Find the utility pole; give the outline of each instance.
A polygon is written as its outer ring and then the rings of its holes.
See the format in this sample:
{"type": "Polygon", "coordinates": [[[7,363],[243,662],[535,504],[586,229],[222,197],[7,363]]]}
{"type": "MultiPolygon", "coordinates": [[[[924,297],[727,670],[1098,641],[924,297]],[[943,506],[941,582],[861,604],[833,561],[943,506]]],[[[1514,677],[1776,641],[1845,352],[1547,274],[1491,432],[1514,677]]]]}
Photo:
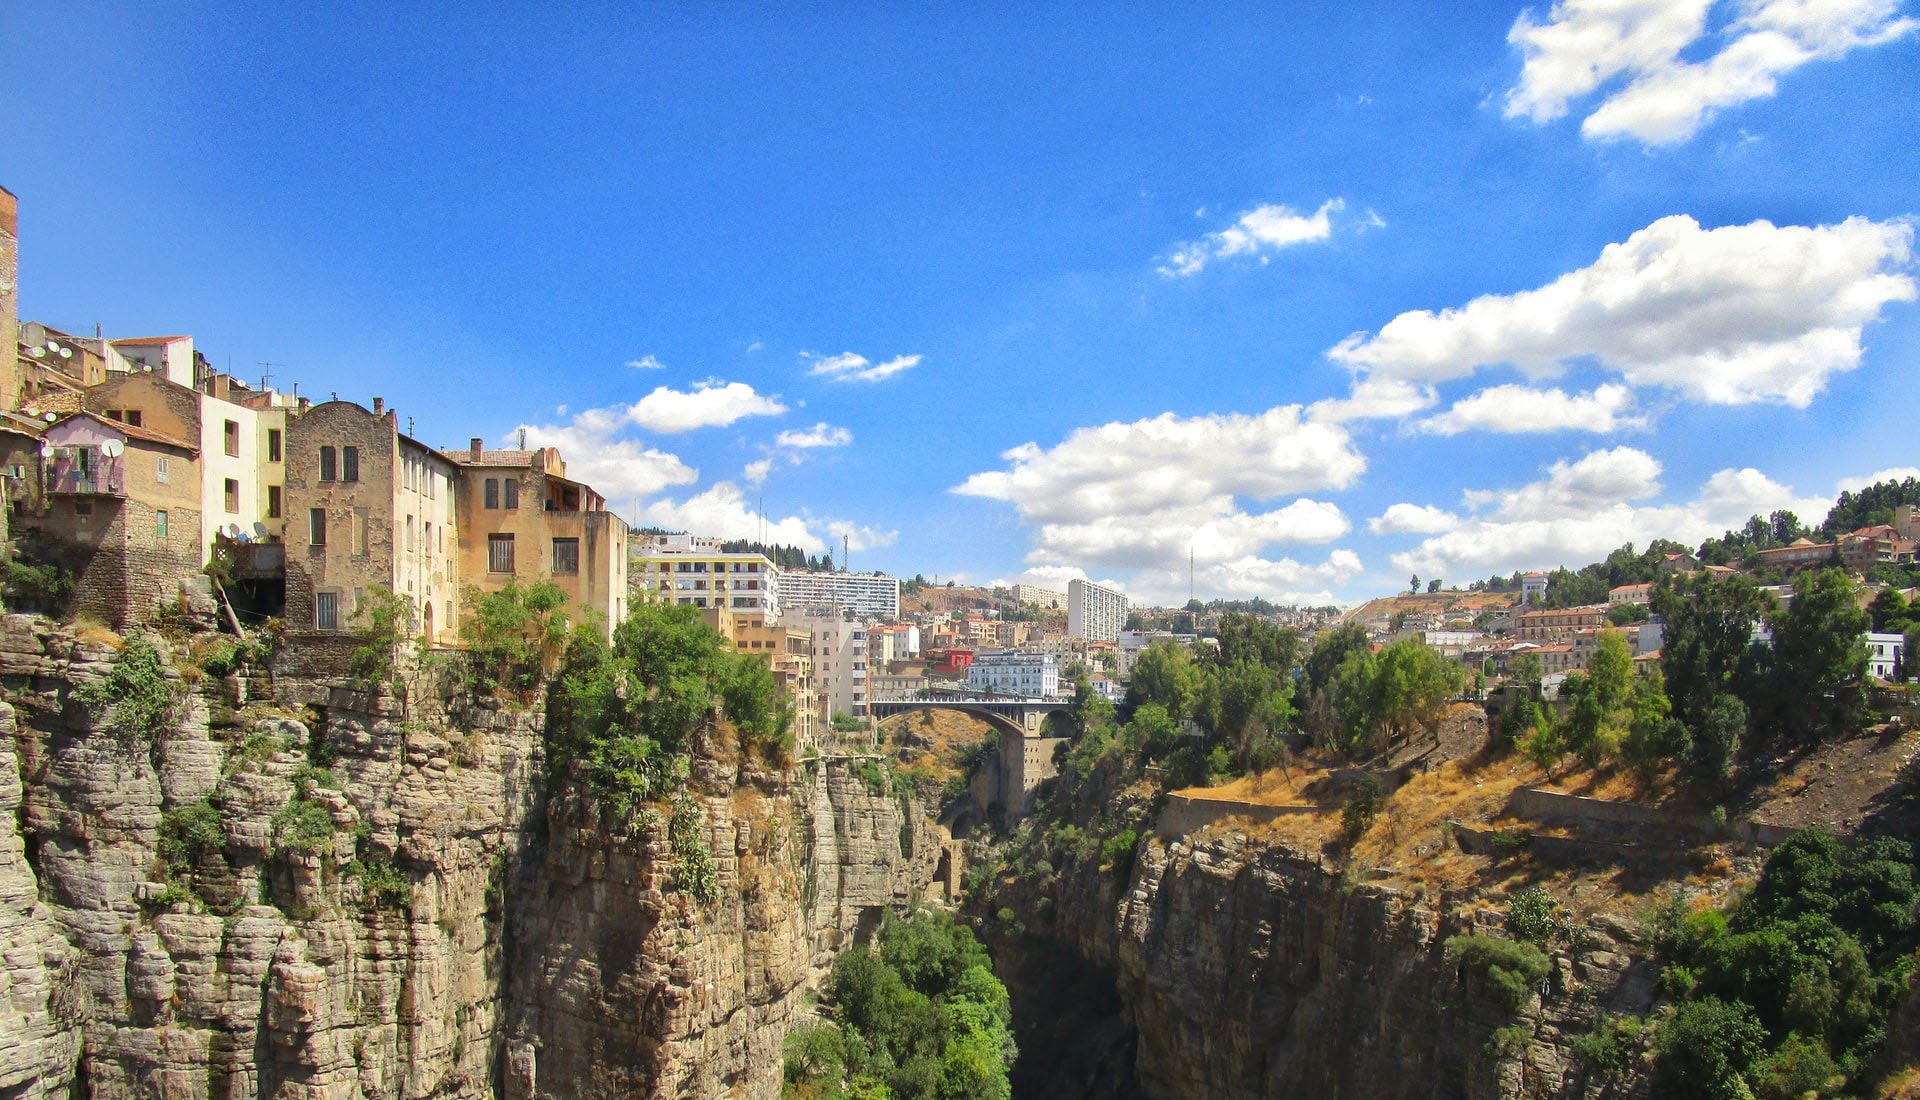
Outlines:
{"type": "Polygon", "coordinates": [[[850,536],[843,534],[843,556],[841,566],[841,572],[851,572],[850,565],[850,536]]]}

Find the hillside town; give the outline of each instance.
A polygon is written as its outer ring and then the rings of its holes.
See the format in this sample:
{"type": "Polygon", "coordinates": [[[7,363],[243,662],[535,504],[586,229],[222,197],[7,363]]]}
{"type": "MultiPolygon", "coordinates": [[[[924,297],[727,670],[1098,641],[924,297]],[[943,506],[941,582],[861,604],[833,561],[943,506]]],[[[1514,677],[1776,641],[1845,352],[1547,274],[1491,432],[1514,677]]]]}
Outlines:
{"type": "MultiPolygon", "coordinates": [[[[690,607],[736,651],[764,658],[789,702],[800,745],[835,723],[866,723],[879,703],[921,700],[1069,700],[1081,688],[1113,704],[1123,702],[1135,663],[1149,647],[1209,648],[1234,604],[1138,607],[1116,586],[1075,578],[1059,589],[1024,583],[984,588],[833,568],[779,568],[767,549],[714,532],[632,529],[553,447],[431,446],[379,395],[360,401],[280,390],[217,370],[191,335],[82,335],[18,316],[18,200],[0,189],[0,349],[0,462],[6,471],[10,596],[61,598],[66,612],[122,631],[170,614],[241,634],[270,630],[290,644],[324,647],[353,637],[380,595],[400,598],[407,633],[421,648],[460,647],[471,600],[514,586],[556,585],[576,621],[596,623],[608,637],[639,603],[690,607]]],[[[1716,565],[1679,546],[1641,554],[1641,579],[1608,588],[1604,601],[1570,603],[1554,575],[1539,570],[1458,589],[1434,582],[1345,611],[1248,604],[1258,617],[1311,635],[1328,625],[1356,624],[1375,648],[1408,638],[1467,670],[1470,691],[1487,698],[1521,670],[1546,702],[1589,666],[1603,636],[1617,631],[1640,669],[1659,664],[1665,623],[1652,605],[1662,579],[1750,575],[1780,609],[1792,604],[1795,574],[1832,564],[1856,575],[1858,605],[1914,600],[1920,591],[1874,582],[1874,570],[1913,565],[1920,526],[1913,504],[1899,504],[1885,521],[1816,541],[1804,535],[1716,565]]],[[[1891,629],[1864,633],[1870,675],[1885,682],[1905,679],[1907,635],[1891,629]]]]}

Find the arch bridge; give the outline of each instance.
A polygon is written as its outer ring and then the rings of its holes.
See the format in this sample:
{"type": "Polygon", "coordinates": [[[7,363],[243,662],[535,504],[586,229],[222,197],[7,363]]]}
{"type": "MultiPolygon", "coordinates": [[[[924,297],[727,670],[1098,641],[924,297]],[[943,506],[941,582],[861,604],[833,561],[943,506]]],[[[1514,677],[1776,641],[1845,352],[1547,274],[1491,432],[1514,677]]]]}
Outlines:
{"type": "Polygon", "coordinates": [[[926,698],[868,701],[869,714],[877,720],[927,709],[954,710],[984,718],[999,728],[1026,738],[1043,736],[1049,715],[1065,712],[1071,700],[939,693],[926,698]]]}

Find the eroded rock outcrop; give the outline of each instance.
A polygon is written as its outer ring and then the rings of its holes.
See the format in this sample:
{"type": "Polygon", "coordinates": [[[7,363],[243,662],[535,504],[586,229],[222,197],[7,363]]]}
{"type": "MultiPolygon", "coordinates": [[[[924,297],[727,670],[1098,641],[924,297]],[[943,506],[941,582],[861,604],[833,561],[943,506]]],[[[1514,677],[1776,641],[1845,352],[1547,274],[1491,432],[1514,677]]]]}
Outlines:
{"type": "Polygon", "coordinates": [[[718,890],[704,906],[675,884],[664,823],[630,834],[569,784],[548,782],[538,710],[478,705],[432,675],[414,676],[398,694],[310,674],[193,679],[178,720],[149,740],[107,728],[74,699],[74,689],[107,673],[115,653],[30,616],[4,616],[0,630],[0,766],[0,1096],[189,1097],[778,1096],[783,1039],[805,1009],[805,987],[881,908],[916,897],[929,881],[945,841],[911,797],[880,789],[839,762],[778,769],[700,759],[690,787],[718,890]],[[220,843],[191,857],[163,858],[162,835],[197,805],[216,811],[220,843]]]}

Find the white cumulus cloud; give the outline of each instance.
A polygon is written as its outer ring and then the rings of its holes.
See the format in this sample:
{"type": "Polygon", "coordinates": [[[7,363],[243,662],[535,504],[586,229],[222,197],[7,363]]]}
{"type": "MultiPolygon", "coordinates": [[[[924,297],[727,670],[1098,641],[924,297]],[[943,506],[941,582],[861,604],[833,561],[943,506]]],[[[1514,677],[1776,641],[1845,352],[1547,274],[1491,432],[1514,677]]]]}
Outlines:
{"type": "Polygon", "coordinates": [[[670,487],[695,483],[699,473],[677,456],[618,435],[630,423],[622,408],[586,409],[564,425],[521,425],[515,432],[524,431],[528,447],[557,447],[566,462],[569,476],[588,484],[610,500],[623,500],[649,496],[670,487]]]}
{"type": "Polygon", "coordinates": [[[720,481],[686,500],[677,502],[665,498],[649,502],[640,511],[640,523],[666,529],[731,540],[764,539],[770,543],[798,546],[810,553],[821,553],[827,549],[826,543],[811,527],[805,518],[792,515],[776,519],[754,511],[736,485],[729,481],[720,481]]]}
{"type": "Polygon", "coordinates": [[[1555,462],[1539,480],[1509,489],[1469,491],[1464,499],[1477,514],[1391,558],[1396,568],[1427,576],[1483,576],[1564,565],[1572,569],[1599,559],[1629,541],[1640,548],[1659,537],[1690,545],[1744,524],[1750,516],[1787,508],[1812,524],[1823,518],[1832,498],[1802,496],[1754,468],[1724,469],[1711,475],[1686,502],[1652,503],[1662,493],[1660,462],[1630,447],[1595,452],[1575,462],[1555,462]]]}
{"type": "Polygon", "coordinates": [[[1009,502],[1029,528],[1033,543],[1026,559],[1032,569],[1120,571],[1127,585],[1156,585],[1168,592],[1175,573],[1184,592],[1188,561],[1210,581],[1210,592],[1266,595],[1320,593],[1352,555],[1347,551],[1332,551],[1335,570],[1262,557],[1264,548],[1284,543],[1324,543],[1345,535],[1352,526],[1336,505],[1302,497],[1273,508],[1253,504],[1315,490],[1345,488],[1361,475],[1366,464],[1342,426],[1306,419],[1299,405],[1284,405],[1256,414],[1173,415],[1080,428],[1050,449],[1031,442],[1004,452],[1008,468],[972,474],[953,492],[1009,502]]]}
{"type": "Polygon", "coordinates": [[[852,433],[844,427],[832,426],[823,421],[809,428],[782,431],[776,436],[775,445],[779,447],[797,449],[837,448],[849,445],[853,439],[852,433]]]}
{"type": "Polygon", "coordinates": [[[1440,508],[1403,502],[1391,505],[1379,516],[1368,519],[1368,529],[1375,534],[1428,534],[1448,531],[1459,525],[1459,518],[1452,513],[1440,508]]]}
{"type": "Polygon", "coordinates": [[[887,529],[841,520],[831,520],[825,526],[835,541],[844,540],[846,547],[855,552],[894,545],[898,541],[899,532],[895,529],[887,529]]]}
{"type": "Polygon", "coordinates": [[[665,364],[653,354],[649,354],[637,359],[627,361],[625,365],[635,369],[665,369],[665,364]]]}
{"type": "Polygon", "coordinates": [[[759,394],[749,383],[712,380],[695,384],[691,390],[682,391],[660,386],[628,408],[628,416],[634,423],[655,432],[676,433],[702,428],[726,426],[748,417],[784,414],[788,409],[777,396],[759,394]]]}
{"type": "Polygon", "coordinates": [[[1632,139],[1651,147],[1687,141],[1718,110],[1775,94],[1779,78],[1813,61],[1836,59],[1857,48],[1884,43],[1908,34],[1920,23],[1900,14],[1900,0],[1745,0],[1717,5],[1732,16],[1710,32],[1714,0],[1559,0],[1540,23],[1531,11],[1522,12],[1507,37],[1525,58],[1518,83],[1507,93],[1506,115],[1543,123],[1567,114],[1573,102],[1609,88],[1581,124],[1584,137],[1596,141],[1632,139]],[[1701,59],[1683,56],[1705,40],[1719,47],[1701,59]]]}
{"type": "Polygon", "coordinates": [[[1586,393],[1570,394],[1559,388],[1540,389],[1518,384],[1492,386],[1454,403],[1447,411],[1419,422],[1416,428],[1432,434],[1453,435],[1472,430],[1510,434],[1543,433],[1572,430],[1604,433],[1644,425],[1645,420],[1628,414],[1635,404],[1631,391],[1621,384],[1603,384],[1586,393]]]}
{"type": "Polygon", "coordinates": [[[770,457],[747,462],[742,473],[742,481],[750,487],[757,488],[764,484],[772,469],[774,462],[770,457]]]}
{"type": "Polygon", "coordinates": [[[925,358],[920,354],[898,356],[876,364],[863,355],[848,351],[833,355],[820,355],[810,352],[801,352],[801,358],[809,363],[808,374],[839,382],[877,382],[897,375],[917,366],[925,358]]]}
{"type": "Polygon", "coordinates": [[[1485,295],[1457,308],[1403,312],[1373,334],[1355,333],[1329,351],[1329,357],[1355,371],[1359,387],[1392,381],[1413,387],[1466,377],[1483,368],[1509,364],[1532,376],[1551,376],[1573,361],[1591,359],[1632,386],[1659,386],[1710,404],[1778,403],[1805,408],[1835,373],[1856,368],[1862,356],[1862,331],[1888,303],[1913,300],[1912,225],[1903,221],[1877,222],[1857,217],[1827,227],[1777,226],[1765,221],[1707,230],[1685,215],[1668,216],[1604,249],[1596,262],[1530,291],[1485,295]]]}
{"type": "Polygon", "coordinates": [[[1193,276],[1214,261],[1244,254],[1258,254],[1264,262],[1273,253],[1292,246],[1327,239],[1332,234],[1332,216],[1344,208],[1343,199],[1335,198],[1326,201],[1312,214],[1300,213],[1285,205],[1266,204],[1244,211],[1231,226],[1175,247],[1158,270],[1165,277],[1193,276]]]}

